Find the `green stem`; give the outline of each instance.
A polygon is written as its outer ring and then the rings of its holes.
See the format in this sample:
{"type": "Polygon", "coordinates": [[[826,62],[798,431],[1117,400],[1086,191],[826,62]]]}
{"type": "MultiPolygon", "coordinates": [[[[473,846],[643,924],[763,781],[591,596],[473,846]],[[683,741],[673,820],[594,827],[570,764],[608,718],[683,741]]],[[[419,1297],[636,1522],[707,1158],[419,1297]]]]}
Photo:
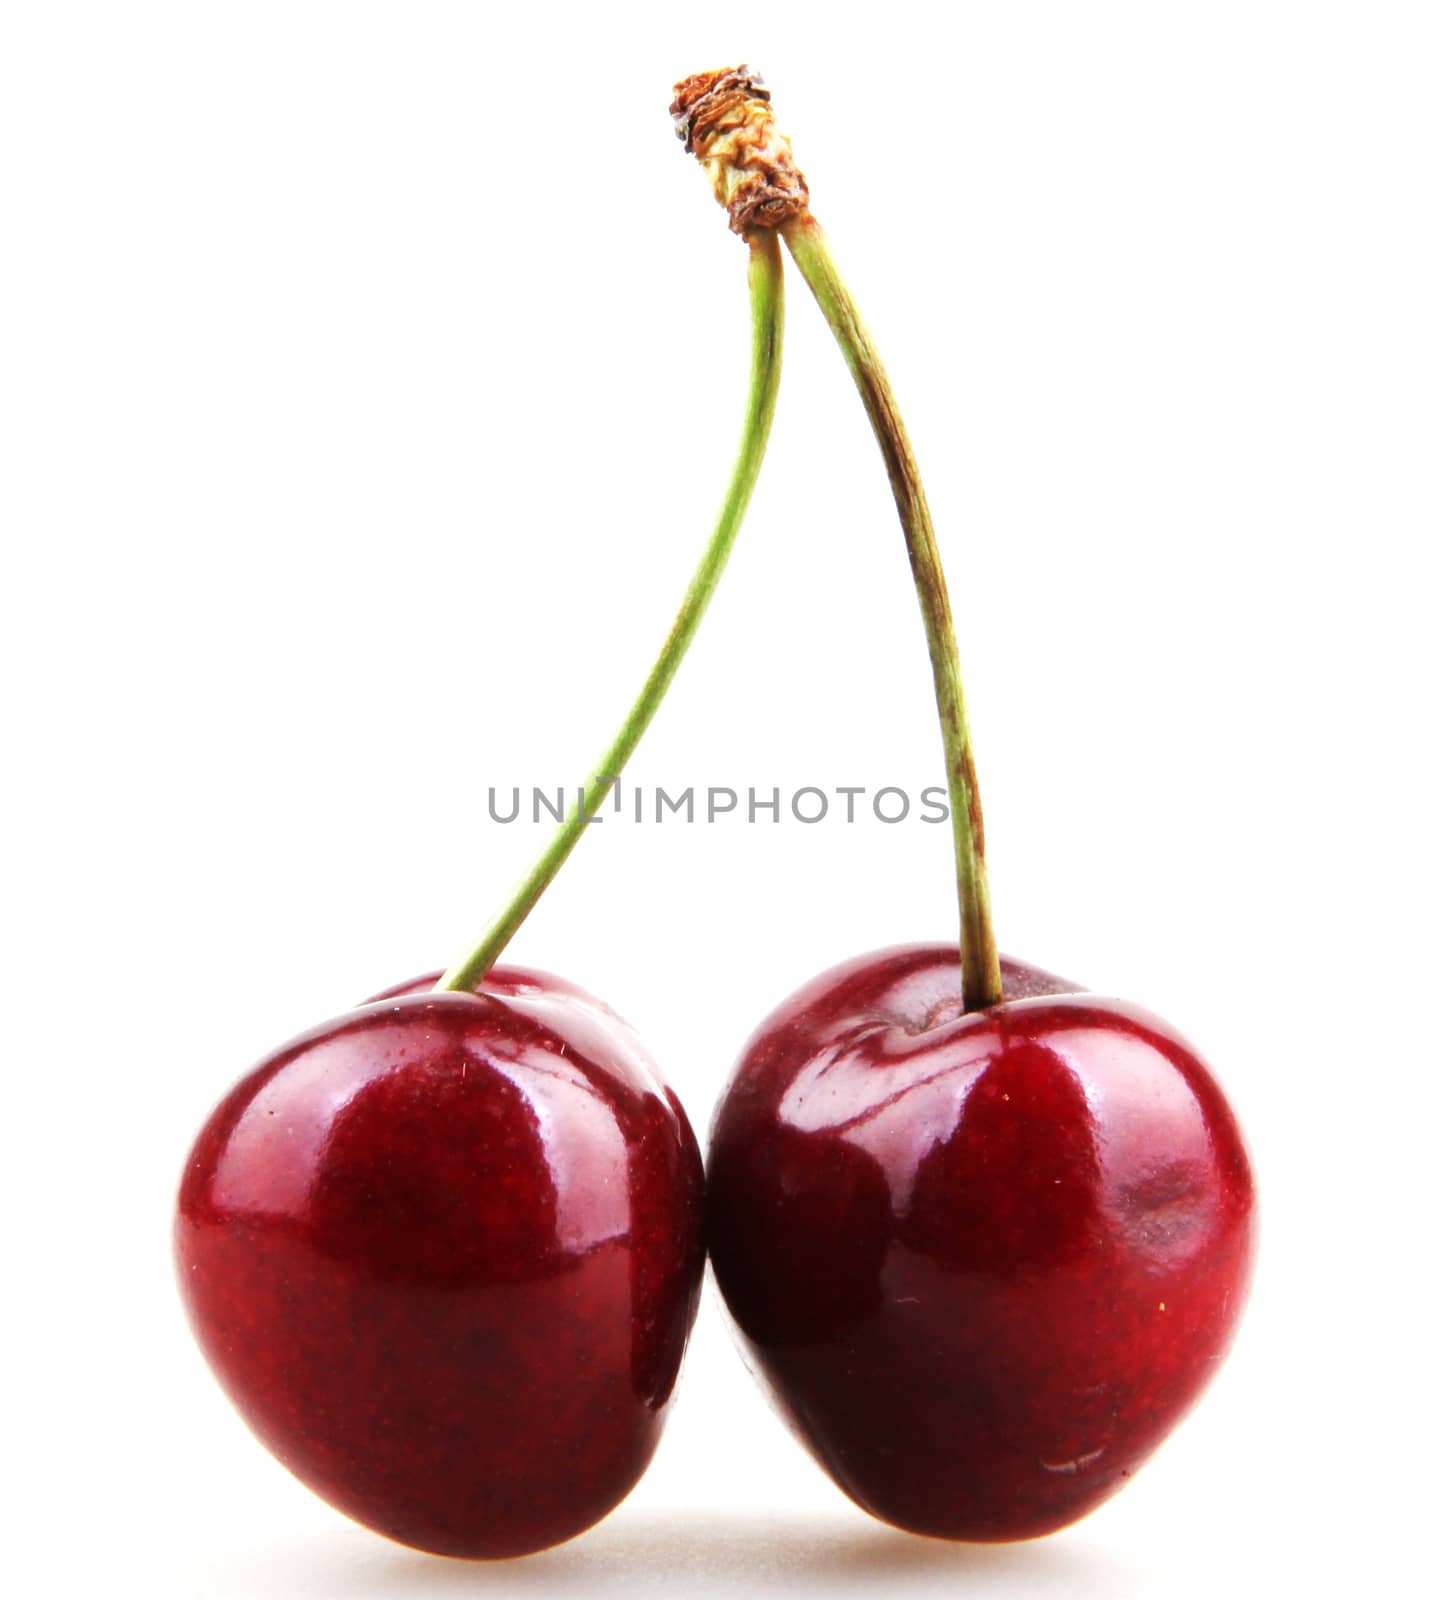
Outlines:
{"type": "Polygon", "coordinates": [[[983,1009],[1002,1000],[1002,982],[991,916],[982,815],[958,655],[947,590],[930,513],[909,438],[884,367],[868,331],[833,262],[821,227],[807,214],[780,231],[840,345],[881,448],[903,529],[924,623],[942,734],[956,849],[963,993],[967,1010],[983,1009]]]}
{"type": "Polygon", "coordinates": [[[563,864],[603,800],[607,789],[620,775],[662,701],[704,615],[727,562],[750,499],[766,449],[779,385],[783,336],[783,294],[782,261],[776,235],[763,229],[750,233],[749,282],[753,330],[751,374],[742,437],[720,515],[660,653],[624,723],[594,769],[580,795],[505,906],[487,926],[471,949],[443,975],[436,988],[447,990],[475,990],[563,864]]]}

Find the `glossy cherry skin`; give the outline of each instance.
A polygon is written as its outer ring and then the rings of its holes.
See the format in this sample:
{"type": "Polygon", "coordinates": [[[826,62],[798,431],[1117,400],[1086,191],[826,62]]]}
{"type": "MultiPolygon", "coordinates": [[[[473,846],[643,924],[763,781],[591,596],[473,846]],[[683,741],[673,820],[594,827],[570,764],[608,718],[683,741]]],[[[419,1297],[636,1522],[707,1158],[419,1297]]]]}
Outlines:
{"type": "Polygon", "coordinates": [[[754,1035],[717,1109],[709,1158],[710,1260],[747,1362],[792,1430],[846,1493],[871,1514],[917,1534],[995,1542],[1044,1535],[1081,1517],[1121,1487],[1191,1405],[1226,1353],[1245,1297],[1255,1244],[1251,1168],[1232,1113],[1205,1065],[1185,1041],[1146,1011],[1004,960],[1005,1003],[984,1013],[963,1014],[957,946],[923,945],[886,950],[832,970],[789,999],[754,1035]]]}
{"type": "Polygon", "coordinates": [[[497,968],[475,995],[431,992],[428,978],[307,1032],[255,1068],[217,1107],[195,1141],[182,1178],[175,1229],[176,1271],[193,1330],[217,1377],[255,1434],[301,1481],[347,1515],[396,1540],[438,1554],[488,1558],[527,1554],[577,1535],[609,1512],[641,1477],[659,1438],[696,1308],[703,1264],[701,1160],[686,1117],[625,1024],[584,992],[544,973],[497,968]]]}

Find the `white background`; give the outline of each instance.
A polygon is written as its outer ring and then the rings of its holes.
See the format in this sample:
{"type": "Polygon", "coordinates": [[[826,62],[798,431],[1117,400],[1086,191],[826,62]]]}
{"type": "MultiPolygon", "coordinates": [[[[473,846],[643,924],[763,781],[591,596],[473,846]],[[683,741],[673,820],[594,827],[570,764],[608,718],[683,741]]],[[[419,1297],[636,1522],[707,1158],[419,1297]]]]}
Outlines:
{"type": "MultiPolygon", "coordinates": [[[[714,7],[320,4],[6,5],[0,13],[0,395],[4,466],[6,1324],[7,1588],[23,1596],[278,1597],[750,1592],[1146,1596],[1399,1593],[1423,1477],[1423,594],[1429,358],[1425,11],[1410,2],[714,7]],[[764,70],[826,226],[893,371],[942,527],[981,765],[1003,947],[1165,1013],[1209,1052],[1248,1126],[1264,1190],[1263,1263],[1240,1346],[1207,1402],[1119,1500],[1063,1536],[1025,1547],[962,1550],[885,1531],[848,1506],[768,1414],[733,1356],[711,1291],[664,1448],[630,1502],[595,1533],[555,1553],[487,1571],[415,1556],[345,1523],[274,1466],[230,1412],[190,1344],[169,1279],[167,1213],[186,1143],[225,1086],[285,1036],[461,949],[542,837],[485,819],[487,785],[575,783],[616,724],[670,617],[714,512],[736,436],[747,358],[742,252],[664,117],[674,78],[748,57],[764,70]]],[[[936,784],[940,753],[917,615],[886,483],[836,351],[792,274],[786,380],[764,480],[709,623],[629,776],[649,785],[936,784]]],[[[634,1020],[702,1128],[743,1038],[781,995],[834,960],[895,941],[955,934],[950,841],[943,828],[854,824],[607,825],[588,838],[511,953],[591,988],[634,1020]]]]}

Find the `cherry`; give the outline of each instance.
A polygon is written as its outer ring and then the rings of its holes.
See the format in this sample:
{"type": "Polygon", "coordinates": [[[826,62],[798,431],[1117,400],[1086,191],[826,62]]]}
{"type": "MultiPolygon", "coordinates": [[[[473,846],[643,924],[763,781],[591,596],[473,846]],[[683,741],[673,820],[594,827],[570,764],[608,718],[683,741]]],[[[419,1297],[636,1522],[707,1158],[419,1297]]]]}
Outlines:
{"type": "Polygon", "coordinates": [[[1189,1408],[1224,1357],[1245,1298],[1255,1239],[1250,1165],[1231,1110],[1192,1046],[1147,1012],[1003,958],[1004,1004],[965,1013],[956,945],[912,945],[857,959],[820,977],[778,1008],[749,1042],[716,1114],[709,1157],[710,1258],[745,1355],[790,1427],[849,1496],[874,1515],[913,1532],[969,1540],[1009,1540],[1045,1534],[1084,1515],[1121,1487],[1189,1408]]]}
{"type": "Polygon", "coordinates": [[[1246,1292],[1253,1253],[1254,1209],[1250,1167],[1234,1118],[1205,1064],[1185,1040],[1149,1013],[999,956],[992,925],[982,812],[949,598],[926,496],[886,370],[808,206],[808,192],[758,76],[743,67],[695,75],[676,86],[676,132],[705,167],[737,233],[765,221],[782,237],[843,352],[883,455],[902,526],[925,629],[943,745],[957,866],[960,944],[897,948],[837,967],[777,1009],[748,1045],[716,1114],[710,1153],[709,1218],[712,1263],[747,1359],[779,1411],[837,1483],[873,1515],[920,1533],[981,1541],[1043,1535],[1087,1513],[1123,1483],[1188,1409],[1226,1353],[1246,1292]]]}
{"type": "Polygon", "coordinates": [[[777,238],[762,232],[748,249],[753,351],[744,427],[723,505],[664,645],[615,738],[508,902],[451,969],[400,987],[299,1037],[262,1062],[228,1094],[201,1129],[183,1172],[175,1230],[176,1269],[193,1330],[217,1377],[256,1434],[305,1484],[357,1520],[408,1545],[453,1556],[502,1557],[529,1553],[577,1535],[615,1507],[645,1470],[662,1428],[697,1304],[703,1262],[701,1161],[686,1118],[626,1025],[579,988],[538,972],[492,966],[572,851],[654,716],[706,611],[748,505],[771,427],[782,358],[782,260],[777,238]]]}
{"type": "Polygon", "coordinates": [[[445,1555],[491,1558],[529,1553],[574,1536],[610,1511],[639,1479],[658,1441],[696,1308],[702,1268],[700,1155],[684,1113],[623,1021],[576,987],[540,972],[508,967],[493,970],[478,994],[431,992],[431,977],[307,1032],[263,1061],[228,1094],[202,1128],[184,1170],[175,1231],[177,1274],[195,1336],[223,1386],[256,1435],[302,1481],[347,1515],[401,1542],[445,1555]]]}

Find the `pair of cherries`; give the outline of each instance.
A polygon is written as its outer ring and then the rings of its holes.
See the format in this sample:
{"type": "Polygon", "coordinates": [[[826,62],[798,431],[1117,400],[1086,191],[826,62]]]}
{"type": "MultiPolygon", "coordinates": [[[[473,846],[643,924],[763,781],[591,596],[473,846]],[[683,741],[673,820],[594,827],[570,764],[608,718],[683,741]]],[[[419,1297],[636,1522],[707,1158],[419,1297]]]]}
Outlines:
{"type": "Polygon", "coordinates": [[[1190,1406],[1226,1353],[1247,1289],[1254,1237],[1253,1180],[1235,1120],[1205,1064],[1185,1040],[1151,1014],[997,955],[986,907],[980,816],[942,577],[911,455],[880,364],[835,272],[760,81],[742,67],[688,79],[677,88],[677,125],[751,249],[756,371],[744,448],[714,541],[645,694],[601,768],[615,774],[657,705],[718,575],[757,470],[777,385],[782,239],[839,336],[888,461],[928,628],[958,836],[962,944],[905,946],[848,962],[797,992],[753,1036],[716,1112],[706,1176],[688,1119],[628,1025],[574,984],[493,960],[576,839],[559,836],[471,960],[390,991],[292,1041],[247,1075],[213,1111],[188,1157],[179,1196],[174,1246],[182,1295],[202,1351],[254,1433],[308,1486],[357,1521],[423,1551],[484,1559],[532,1553],[589,1529],[629,1493],[656,1448],[698,1304],[706,1250],[749,1362],[790,1426],[850,1498],[877,1517],[920,1534],[1003,1541],[1045,1534],[1082,1516],[1121,1486],[1190,1406]]]}

